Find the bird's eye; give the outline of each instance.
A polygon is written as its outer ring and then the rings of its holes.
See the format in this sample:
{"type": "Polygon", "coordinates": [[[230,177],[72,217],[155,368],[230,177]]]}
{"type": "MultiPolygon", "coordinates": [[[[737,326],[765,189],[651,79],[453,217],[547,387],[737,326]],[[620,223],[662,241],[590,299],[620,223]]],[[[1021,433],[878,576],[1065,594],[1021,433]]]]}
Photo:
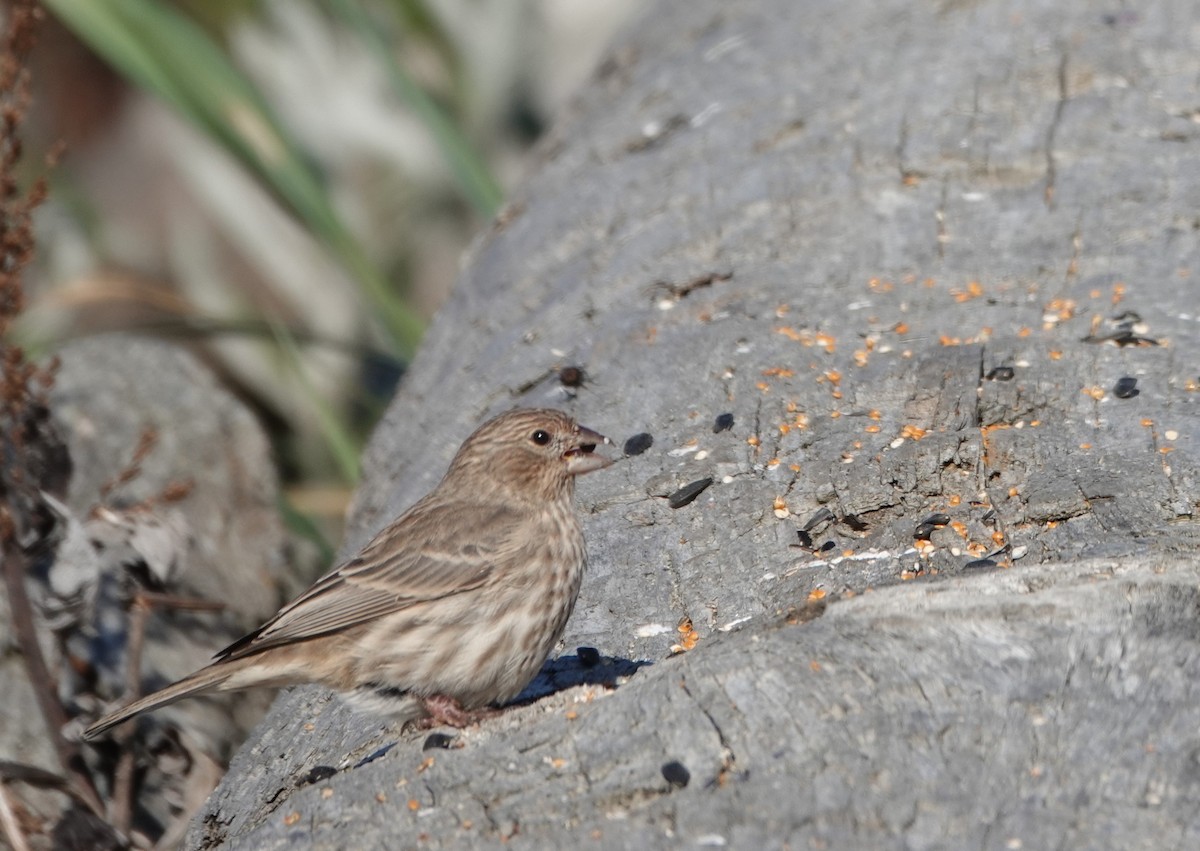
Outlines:
{"type": "Polygon", "coordinates": [[[546,430],[538,429],[531,436],[532,441],[537,444],[543,446],[549,443],[551,439],[550,435],[546,430]]]}

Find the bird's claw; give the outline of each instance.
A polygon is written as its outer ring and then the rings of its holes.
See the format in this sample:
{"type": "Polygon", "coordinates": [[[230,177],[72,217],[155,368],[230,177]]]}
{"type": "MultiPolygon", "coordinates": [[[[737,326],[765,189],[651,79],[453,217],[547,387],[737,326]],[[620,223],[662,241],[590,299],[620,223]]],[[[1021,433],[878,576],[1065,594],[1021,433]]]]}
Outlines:
{"type": "Polygon", "coordinates": [[[416,723],[417,729],[426,730],[439,726],[448,726],[456,728],[462,728],[476,724],[480,721],[498,714],[499,710],[488,708],[466,710],[457,699],[444,695],[433,695],[422,699],[423,706],[427,715],[416,723]]]}

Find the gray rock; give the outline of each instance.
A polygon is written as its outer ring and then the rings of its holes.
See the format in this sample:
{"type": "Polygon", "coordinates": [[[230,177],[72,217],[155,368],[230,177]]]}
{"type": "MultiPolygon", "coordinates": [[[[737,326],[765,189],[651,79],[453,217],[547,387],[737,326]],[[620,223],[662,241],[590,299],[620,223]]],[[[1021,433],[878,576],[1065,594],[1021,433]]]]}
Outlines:
{"type": "MultiPolygon", "coordinates": [[[[71,475],[65,500],[46,499],[60,519],[58,539],[33,572],[31,591],[47,657],[61,697],[73,711],[97,716],[124,696],[128,621],[123,593],[125,571],[134,565],[174,595],[224,603],[220,613],[156,609],[148,616],[142,662],[143,683],[151,690],[208,663],[214,650],[243,634],[275,611],[283,598],[281,586],[286,568],[284,534],[277,505],[278,485],[268,442],[256,419],[195,360],[170,345],[124,336],[108,336],[71,344],[60,353],[61,365],[48,401],[51,417],[69,452],[71,475]],[[155,440],[131,475],[122,480],[146,432],[155,440]],[[62,629],[72,660],[65,659],[49,628],[62,629]],[[88,677],[73,674],[82,665],[91,670],[88,677]]],[[[265,710],[270,695],[250,693],[219,701],[201,700],[178,704],[140,722],[144,735],[133,740],[140,775],[139,828],[156,834],[181,812],[193,810],[219,777],[219,767],[265,710]]],[[[0,730],[2,758],[57,771],[58,767],[19,654],[7,652],[0,667],[5,723],[0,730]]],[[[116,750],[91,752],[103,791],[116,750]]],[[[13,646],[6,597],[0,595],[0,644],[13,646]]]]}
{"type": "Polygon", "coordinates": [[[1196,841],[1196,583],[1200,324],[1190,278],[1200,267],[1200,172],[1193,167],[1200,63],[1189,4],[1168,1],[1105,11],[1084,0],[956,3],[667,0],[632,27],[547,141],[537,170],[476,251],[369,447],[343,555],[434,485],[461,439],[485,416],[515,405],[559,405],[617,441],[648,431],[652,447],[579,485],[593,565],[564,643],[642,667],[593,677],[462,735],[462,750],[422,752],[423,735],[391,731],[308,688],[280,699],[191,830],[191,848],[341,847],[352,829],[356,848],[485,846],[517,833],[533,848],[595,838],[607,847],[1160,847],[1196,841]],[[692,504],[669,508],[673,489],[710,475],[715,481],[692,504]],[[699,634],[695,647],[672,657],[685,618],[699,634]],[[583,366],[584,386],[562,387],[554,368],[583,366]],[[1122,376],[1138,377],[1139,395],[1119,399],[1111,390],[1122,376]],[[950,515],[920,543],[913,532],[932,513],[950,515]],[[734,427],[714,434],[714,417],[729,412],[734,427]],[[303,784],[323,764],[340,773],[303,784]],[[833,516],[799,535],[821,508],[833,516]],[[985,557],[1003,569],[963,570],[985,557]]]}
{"type": "Polygon", "coordinates": [[[254,416],[195,359],[174,346],[132,336],[109,335],[76,342],[59,353],[62,366],[51,397],[52,410],[71,451],[73,471],[68,502],[81,515],[97,503],[102,487],[129,465],[143,432],[153,431],[155,445],[140,464],[138,474],[112,491],[112,502],[124,506],[155,498],[170,484],[185,484],[191,487],[182,505],[195,550],[187,570],[180,574],[174,591],[220,601],[246,623],[273,613],[278,605],[280,581],[285,573],[283,532],[277,507],[278,483],[267,438],[254,416]]]}

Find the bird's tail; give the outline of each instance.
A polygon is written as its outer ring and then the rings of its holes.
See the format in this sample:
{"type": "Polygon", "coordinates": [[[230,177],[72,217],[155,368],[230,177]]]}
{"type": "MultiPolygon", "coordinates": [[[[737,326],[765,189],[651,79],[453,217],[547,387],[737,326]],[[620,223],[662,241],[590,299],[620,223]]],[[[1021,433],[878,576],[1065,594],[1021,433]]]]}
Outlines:
{"type": "Polygon", "coordinates": [[[244,666],[237,663],[248,659],[232,662],[219,662],[202,669],[149,695],[140,698],[94,722],[83,733],[84,740],[93,740],[112,728],[144,712],[156,709],[193,695],[212,690],[218,690],[244,666]]]}

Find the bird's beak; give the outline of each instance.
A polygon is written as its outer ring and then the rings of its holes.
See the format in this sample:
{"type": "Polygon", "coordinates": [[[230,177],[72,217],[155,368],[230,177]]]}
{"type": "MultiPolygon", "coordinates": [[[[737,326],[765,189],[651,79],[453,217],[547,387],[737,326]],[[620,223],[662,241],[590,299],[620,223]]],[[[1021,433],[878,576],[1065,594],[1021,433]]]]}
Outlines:
{"type": "Polygon", "coordinates": [[[567,463],[567,469],[570,475],[580,475],[606,467],[613,463],[612,459],[595,453],[596,447],[601,444],[612,445],[612,441],[606,437],[590,429],[580,426],[575,434],[572,447],[564,453],[567,463]]]}

